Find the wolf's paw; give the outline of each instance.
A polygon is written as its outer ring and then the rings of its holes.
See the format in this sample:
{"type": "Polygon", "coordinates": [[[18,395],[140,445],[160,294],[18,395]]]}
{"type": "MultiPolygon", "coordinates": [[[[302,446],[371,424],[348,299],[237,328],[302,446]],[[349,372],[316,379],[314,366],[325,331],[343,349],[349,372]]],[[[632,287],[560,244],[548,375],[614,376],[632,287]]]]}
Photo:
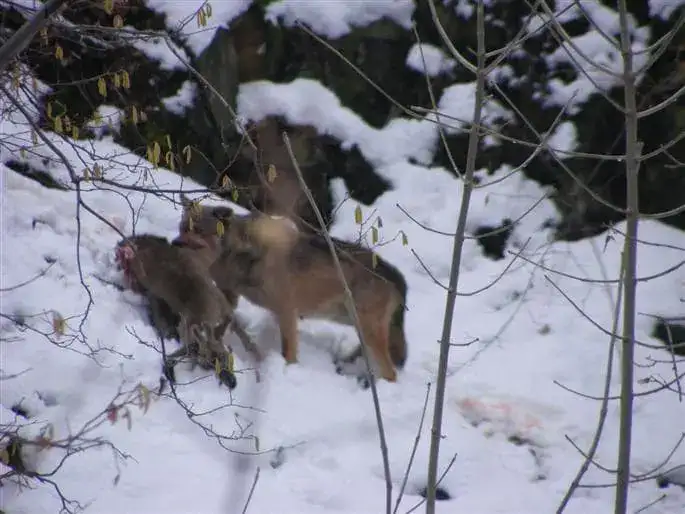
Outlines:
{"type": "Polygon", "coordinates": [[[221,369],[218,374],[218,378],[221,384],[225,385],[230,389],[228,390],[233,390],[237,385],[237,379],[234,373],[226,369],[221,369]]]}
{"type": "MultiPolygon", "coordinates": [[[[441,486],[437,486],[435,493],[435,499],[439,501],[451,500],[452,497],[448,490],[441,486]]],[[[428,497],[427,496],[427,487],[424,487],[419,490],[419,495],[424,498],[428,497]]]]}
{"type": "Polygon", "coordinates": [[[343,357],[336,357],[333,361],[336,373],[342,375],[358,375],[364,372],[364,368],[363,363],[360,359],[355,359],[351,361],[343,357]]]}
{"type": "Polygon", "coordinates": [[[166,362],[162,364],[162,372],[164,376],[170,383],[174,384],[176,383],[175,370],[174,366],[172,363],[166,362]]]}

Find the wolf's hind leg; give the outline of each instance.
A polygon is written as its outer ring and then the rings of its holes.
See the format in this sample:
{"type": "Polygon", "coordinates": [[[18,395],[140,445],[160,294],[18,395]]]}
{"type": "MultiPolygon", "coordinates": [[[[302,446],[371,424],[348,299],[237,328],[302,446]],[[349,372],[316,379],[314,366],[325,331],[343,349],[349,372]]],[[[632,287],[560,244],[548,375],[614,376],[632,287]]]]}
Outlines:
{"type": "Polygon", "coordinates": [[[257,344],[252,339],[246,331],[240,319],[234,314],[229,323],[229,325],[234,333],[237,335],[246,351],[254,356],[257,362],[263,362],[264,356],[257,344]]]}

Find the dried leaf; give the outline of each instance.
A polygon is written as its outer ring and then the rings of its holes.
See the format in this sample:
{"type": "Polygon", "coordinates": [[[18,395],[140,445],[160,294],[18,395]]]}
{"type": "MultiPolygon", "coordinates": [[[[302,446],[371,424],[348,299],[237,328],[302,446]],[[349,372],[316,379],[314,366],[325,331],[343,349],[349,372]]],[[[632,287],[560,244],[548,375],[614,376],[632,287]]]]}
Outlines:
{"type": "Polygon", "coordinates": [[[379,238],[378,234],[378,230],[376,227],[372,226],[371,228],[372,244],[376,244],[377,243],[379,238]]]}
{"type": "Polygon", "coordinates": [[[139,120],[138,111],[136,107],[134,106],[132,106],[131,115],[131,117],[133,124],[137,124],[139,120]]]}
{"type": "Polygon", "coordinates": [[[114,1],[115,0],[104,0],[103,5],[103,7],[106,13],[111,15],[113,13],[114,1]]]}
{"type": "Polygon", "coordinates": [[[225,189],[229,189],[231,184],[230,180],[227,174],[222,177],[221,186],[221,187],[225,189]]]}
{"type": "Polygon", "coordinates": [[[167,167],[171,169],[173,172],[175,169],[175,161],[173,152],[169,151],[167,151],[165,155],[165,160],[167,167]]]}
{"type": "Polygon", "coordinates": [[[93,175],[94,177],[99,179],[102,178],[103,174],[102,167],[97,163],[95,163],[93,167],[93,175]]]}
{"type": "Polygon", "coordinates": [[[190,146],[186,145],[183,149],[183,153],[185,157],[185,160],[186,164],[190,164],[192,155],[192,150],[190,146]]]}
{"type": "Polygon", "coordinates": [[[56,45],[55,50],[55,58],[60,61],[62,61],[64,58],[64,52],[61,46],[60,45],[56,45]]]}
{"type": "Polygon", "coordinates": [[[118,418],[118,410],[116,406],[112,405],[110,405],[107,410],[106,414],[107,418],[110,422],[112,424],[116,423],[116,422],[118,418]]]}
{"type": "Polygon", "coordinates": [[[143,383],[139,384],[139,388],[141,400],[141,404],[144,414],[148,411],[151,399],[151,392],[143,383]]]}
{"type": "Polygon", "coordinates": [[[9,463],[10,458],[9,454],[5,448],[4,448],[0,450],[0,460],[3,464],[8,465],[9,463]]]}
{"type": "Polygon", "coordinates": [[[197,23],[198,27],[205,27],[207,23],[207,19],[204,10],[200,9],[197,13],[197,23]]]}
{"type": "Polygon", "coordinates": [[[66,322],[60,314],[53,310],[52,326],[55,333],[59,335],[64,335],[66,328],[66,322]]]}
{"type": "Polygon", "coordinates": [[[91,175],[90,170],[86,167],[85,169],[84,167],[82,174],[84,181],[88,182],[89,180],[90,182],[91,175]]]}
{"type": "Polygon", "coordinates": [[[197,218],[202,214],[202,206],[200,202],[196,200],[190,202],[190,208],[191,216],[197,218]]]}
{"type": "Polygon", "coordinates": [[[116,88],[120,88],[121,84],[121,79],[118,73],[114,73],[112,79],[113,77],[113,83],[115,87],[116,88]]]}
{"type": "Polygon", "coordinates": [[[15,91],[19,90],[20,84],[20,71],[18,66],[13,67],[12,82],[12,86],[15,91]]]}
{"type": "Polygon", "coordinates": [[[123,19],[121,15],[117,14],[116,14],[113,19],[113,27],[116,28],[122,28],[123,26],[123,19]]]}
{"type": "Polygon", "coordinates": [[[53,106],[52,102],[48,102],[46,108],[46,114],[48,118],[48,119],[52,119],[53,115],[53,106]]]}
{"type": "Polygon", "coordinates": [[[223,237],[225,231],[223,222],[221,221],[217,221],[216,230],[216,232],[219,237],[223,237]]]}
{"type": "Polygon", "coordinates": [[[361,207],[358,205],[355,209],[354,213],[355,223],[359,225],[361,225],[363,220],[361,207]]]}
{"type": "Polygon", "coordinates": [[[169,134],[168,133],[165,137],[165,140],[167,144],[168,149],[171,150],[172,150],[172,143],[171,138],[169,134]]]}
{"type": "Polygon", "coordinates": [[[270,164],[267,171],[267,180],[269,183],[273,183],[277,177],[277,172],[276,167],[272,164],[270,164]]]}
{"type": "Polygon", "coordinates": [[[207,2],[204,7],[204,10],[207,18],[209,18],[212,16],[212,12],[213,12],[211,4],[208,2],[207,2]]]}
{"type": "Polygon", "coordinates": [[[237,188],[233,188],[231,195],[232,201],[235,203],[237,203],[239,195],[238,189],[237,188]]]}
{"type": "Polygon", "coordinates": [[[215,358],[215,373],[217,376],[220,375],[221,369],[221,364],[219,358],[215,358]]]}
{"type": "Polygon", "coordinates": [[[227,356],[227,368],[229,372],[233,373],[235,368],[234,356],[232,352],[229,352],[227,356]]]}
{"type": "Polygon", "coordinates": [[[159,165],[161,153],[161,147],[160,145],[156,140],[153,145],[153,161],[152,161],[155,167],[159,165]]]}
{"type": "Polygon", "coordinates": [[[102,77],[100,77],[97,82],[97,86],[99,94],[105,98],[107,97],[107,87],[105,79],[102,77]]]}
{"type": "Polygon", "coordinates": [[[406,233],[403,231],[401,231],[401,235],[402,243],[403,246],[407,246],[408,244],[408,239],[406,233]]]}
{"type": "Polygon", "coordinates": [[[58,116],[54,118],[54,131],[58,133],[62,133],[63,131],[63,125],[61,116],[58,116]]]}
{"type": "Polygon", "coordinates": [[[125,70],[121,70],[122,81],[122,85],[125,89],[129,90],[131,86],[130,77],[129,73],[125,70]]]}
{"type": "Polygon", "coordinates": [[[79,137],[79,130],[77,126],[73,126],[72,129],[72,138],[74,139],[78,139],[79,137]]]}
{"type": "Polygon", "coordinates": [[[376,269],[376,268],[378,264],[378,256],[376,253],[372,253],[372,269],[376,269]]]}
{"type": "Polygon", "coordinates": [[[381,216],[377,217],[377,225],[379,229],[383,227],[383,223],[381,217],[379,217],[381,216]]]}

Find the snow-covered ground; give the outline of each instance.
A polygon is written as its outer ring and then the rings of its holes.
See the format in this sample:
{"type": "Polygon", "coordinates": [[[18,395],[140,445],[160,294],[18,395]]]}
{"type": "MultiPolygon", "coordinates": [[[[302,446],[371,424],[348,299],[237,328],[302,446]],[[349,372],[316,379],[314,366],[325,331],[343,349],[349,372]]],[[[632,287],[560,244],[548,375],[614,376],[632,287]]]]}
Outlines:
{"type": "MultiPolygon", "coordinates": [[[[543,514],[554,512],[584,459],[566,438],[586,450],[591,443],[601,404],[573,393],[558,385],[589,396],[602,396],[610,339],[595,324],[611,330],[615,285],[589,281],[617,279],[622,239],[619,233],[574,243],[552,243],[546,222],[558,214],[539,185],[504,167],[482,181],[493,183],[474,192],[467,229],[524,216],[513,231],[505,260],[489,261],[472,238],[465,243],[452,339],[455,344],[478,341],[451,349],[439,472],[455,460],[442,481],[453,499],[438,503],[438,513],[543,514]]],[[[248,512],[295,514],[383,512],[385,484],[370,391],[360,389],[354,378],[335,374],[331,352],[355,346],[354,330],[323,322],[301,322],[300,364],[286,366],[280,354],[277,327],[269,314],[243,300],[238,307],[258,343],[270,352],[257,384],[250,362],[232,335],[228,339],[236,347],[239,387],[231,394],[199,370],[178,369],[180,381],[196,381],[178,388],[182,400],[205,414],[196,420],[229,437],[247,427],[250,439],[225,443],[236,450],[261,451],[237,474],[238,455],[224,450],[191,421],[172,398],[154,400],[146,413],[131,407],[130,421],[105,422],[89,436],[106,438],[132,458],[117,466],[109,449],[91,450],[71,457],[54,478],[66,496],[89,504],[88,512],[96,514],[165,512],[169,514],[240,512],[244,498],[234,495],[236,485],[251,485],[257,466],[261,469],[248,512]]],[[[76,193],[48,190],[2,166],[1,313],[21,317],[36,330],[51,331],[55,312],[65,319],[67,335],[77,333],[91,293],[93,302],[82,328],[91,350],[78,341],[62,349],[34,331],[22,331],[2,318],[2,373],[17,377],[2,381],[1,423],[12,420],[8,407],[20,402],[33,417],[24,434],[33,434],[50,422],[54,439],[72,433],[104,409],[120,388],[157,387],[160,373],[160,355],[135,337],[154,342],[138,297],[98,281],[120,279],[112,264],[112,248],[120,236],[81,208],[77,221],[76,193]],[[48,269],[42,276],[20,289],[3,291],[48,269]],[[83,354],[94,350],[97,362],[83,354]]],[[[380,131],[370,128],[317,82],[302,80],[280,85],[264,83],[242,85],[238,113],[251,119],[279,113],[294,122],[309,123],[359,149],[394,186],[371,206],[361,206],[365,216],[382,218],[380,254],[403,271],[409,286],[406,328],[410,357],[397,383],[377,382],[388,441],[394,496],[400,488],[418,428],[428,384],[435,376],[445,297],[450,261],[452,240],[415,222],[446,232],[454,230],[463,185],[444,169],[424,167],[407,162],[428,162],[438,140],[435,125],[427,121],[396,120],[380,131]]],[[[682,435],[685,407],[674,391],[636,397],[632,472],[642,474],[661,464],[682,435]]],[[[138,159],[105,136],[77,149],[48,134],[79,172],[98,163],[105,177],[120,183],[189,190],[200,186],[138,159]]],[[[180,214],[170,201],[112,186],[108,191],[86,186],[82,200],[127,234],[133,228],[173,237],[180,214]]],[[[671,274],[638,284],[637,338],[658,347],[662,344],[649,336],[655,315],[678,315],[685,286],[685,270],[677,267],[671,274]]],[[[653,276],[683,261],[684,234],[655,221],[643,221],[640,228],[639,277],[653,276]]],[[[49,484],[21,490],[8,482],[0,491],[2,508],[9,514],[57,513],[60,502],[49,484]]],[[[631,486],[631,512],[667,494],[647,512],[675,514],[685,509],[685,491],[673,487],[661,492],[651,479],[631,486]]],[[[426,481],[429,425],[426,421],[399,512],[406,512],[422,499],[418,493],[426,481]]],[[[674,377],[665,350],[638,347],[637,362],[666,361],[635,370],[638,393],[659,387],[650,377],[674,377]]],[[[613,511],[612,488],[578,489],[567,513],[604,513],[613,511]]],[[[340,204],[332,235],[352,239],[360,231],[353,218],[357,203],[348,199],[342,182],[333,183],[334,194],[340,204]]],[[[17,112],[2,121],[1,162],[17,146],[33,146],[26,122],[17,112]]],[[[619,405],[612,401],[597,458],[602,465],[615,468],[619,405]]],[[[460,95],[446,89],[440,105],[460,120],[473,117],[468,85],[459,85],[460,95]]],[[[40,470],[50,470],[62,457],[56,450],[29,455],[40,470]]],[[[28,154],[24,158],[58,178],[67,179],[67,170],[28,154]]],[[[573,126],[555,132],[553,147],[573,149],[573,126]]],[[[614,478],[591,465],[584,483],[607,484],[614,478]]],[[[271,3],[274,15],[292,17],[297,1],[271,3]]],[[[679,448],[671,458],[675,464],[685,461],[685,449],[679,448]]],[[[618,394],[620,382],[614,371],[611,394],[618,394]]],[[[190,2],[155,2],[159,7],[190,2]]]]}

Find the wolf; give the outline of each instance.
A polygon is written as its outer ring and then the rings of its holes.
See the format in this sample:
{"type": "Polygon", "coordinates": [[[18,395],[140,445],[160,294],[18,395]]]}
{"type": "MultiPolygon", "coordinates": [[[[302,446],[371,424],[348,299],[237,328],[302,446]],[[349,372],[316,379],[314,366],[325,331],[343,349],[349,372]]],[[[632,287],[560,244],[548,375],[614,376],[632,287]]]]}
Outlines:
{"type": "MultiPolygon", "coordinates": [[[[345,286],[341,281],[324,236],[318,233],[303,232],[290,219],[270,216],[257,211],[240,216],[229,206],[198,206],[182,196],[183,212],[179,227],[179,240],[201,237],[217,257],[210,267],[210,274],[221,289],[226,288],[271,311],[276,317],[281,332],[282,354],[288,364],[297,361],[298,345],[297,324],[299,318],[325,319],[350,326],[354,324],[345,306],[345,286]]],[[[397,369],[403,368],[407,357],[407,345],[404,330],[404,312],[408,287],[401,271],[370,250],[358,244],[333,238],[344,276],[356,306],[364,339],[378,368],[381,377],[391,382],[397,380],[397,369]]],[[[351,362],[363,354],[360,346],[339,361],[344,364],[351,362]]]]}
{"type": "MultiPolygon", "coordinates": [[[[230,352],[222,345],[222,337],[230,324],[246,348],[252,352],[256,347],[235,317],[234,312],[237,295],[230,296],[218,289],[209,275],[210,260],[204,242],[198,238],[188,238],[182,243],[171,244],[166,238],[150,234],[139,234],[119,241],[115,252],[117,264],[123,269],[127,287],[147,297],[153,324],[161,338],[168,337],[176,332],[183,347],[167,356],[164,365],[164,373],[173,381],[173,367],[185,355],[191,355],[194,365],[198,363],[205,369],[212,368],[217,359],[225,362],[230,352]]],[[[227,369],[220,369],[218,378],[232,390],[237,384],[235,375],[227,369]]]]}
{"type": "MultiPolygon", "coordinates": [[[[254,145],[243,143],[234,162],[214,185],[222,196],[221,185],[224,178],[229,177],[239,185],[239,195],[233,199],[242,206],[255,209],[269,214],[287,217],[297,223],[302,231],[312,231],[318,228],[317,217],[301,187],[294,166],[282,137],[282,132],[288,132],[291,148],[305,180],[321,208],[327,228],[331,221],[332,199],[327,176],[335,173],[333,166],[326,157],[326,153],[315,128],[309,125],[295,125],[289,124],[279,117],[269,116],[257,122],[251,121],[245,125],[245,130],[250,136],[254,145]]],[[[223,192],[224,198],[230,198],[229,194],[223,192]]]]}

